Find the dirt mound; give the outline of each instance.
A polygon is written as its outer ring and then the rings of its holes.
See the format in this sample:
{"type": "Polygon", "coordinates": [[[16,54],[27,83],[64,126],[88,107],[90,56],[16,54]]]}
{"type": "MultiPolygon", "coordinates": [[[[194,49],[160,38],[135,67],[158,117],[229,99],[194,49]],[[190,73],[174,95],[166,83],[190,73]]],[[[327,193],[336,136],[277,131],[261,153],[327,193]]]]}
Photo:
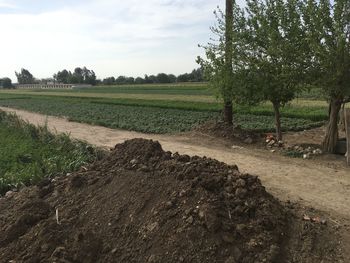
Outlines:
{"type": "MultiPolygon", "coordinates": [[[[26,188],[5,198],[0,199],[0,262],[92,262],[224,262],[228,263],[269,262],[283,262],[287,256],[290,262],[302,262],[292,260],[296,252],[286,249],[289,243],[288,238],[291,228],[290,213],[275,199],[267,193],[257,177],[246,174],[241,174],[236,166],[229,166],[212,159],[186,156],[163,151],[161,145],[157,142],[140,139],[135,139],[116,146],[109,156],[84,170],[52,181],[47,180],[36,186],[26,188]]],[[[293,247],[305,249],[299,242],[293,240],[293,247]]],[[[309,248],[314,245],[310,240],[309,248]]]]}
{"type": "Polygon", "coordinates": [[[230,141],[235,143],[242,144],[261,144],[263,137],[263,133],[256,132],[252,131],[243,130],[239,125],[234,127],[227,124],[221,121],[208,121],[194,128],[192,132],[198,132],[204,134],[209,135],[213,137],[230,141]]]}

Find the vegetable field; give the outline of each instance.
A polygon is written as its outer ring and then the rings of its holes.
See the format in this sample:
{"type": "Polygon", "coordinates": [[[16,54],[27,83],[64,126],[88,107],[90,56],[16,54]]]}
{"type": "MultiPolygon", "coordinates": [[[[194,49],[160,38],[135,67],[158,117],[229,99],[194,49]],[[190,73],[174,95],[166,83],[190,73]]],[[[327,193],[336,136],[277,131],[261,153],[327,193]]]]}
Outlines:
{"type": "MultiPolygon", "coordinates": [[[[26,90],[4,91],[0,92],[0,106],[12,107],[49,115],[66,117],[70,120],[113,128],[117,128],[148,133],[173,133],[187,131],[198,125],[210,120],[219,120],[221,116],[221,102],[208,94],[211,92],[205,84],[190,84],[186,85],[169,85],[165,86],[157,85],[120,86],[110,87],[96,87],[87,89],[71,90],[26,90]]],[[[327,105],[319,101],[300,98],[287,105],[282,111],[282,127],[284,131],[291,130],[302,130],[323,125],[327,117],[327,105]]],[[[254,106],[243,106],[235,105],[234,110],[236,124],[247,130],[262,132],[274,131],[274,120],[272,107],[268,102],[254,106]]]]}

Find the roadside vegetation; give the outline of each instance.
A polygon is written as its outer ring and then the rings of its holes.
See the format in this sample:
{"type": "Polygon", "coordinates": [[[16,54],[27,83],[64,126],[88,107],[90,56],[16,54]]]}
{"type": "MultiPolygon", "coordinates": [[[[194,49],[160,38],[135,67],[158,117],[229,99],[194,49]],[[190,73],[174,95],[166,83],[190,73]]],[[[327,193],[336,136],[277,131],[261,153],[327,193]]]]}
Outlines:
{"type": "Polygon", "coordinates": [[[63,134],[59,135],[54,135],[48,131],[47,127],[36,127],[19,119],[15,115],[10,115],[0,111],[0,135],[2,139],[0,141],[0,194],[4,194],[6,191],[26,185],[37,183],[45,177],[52,177],[79,169],[81,166],[94,160],[98,157],[99,153],[86,143],[71,140],[68,135],[63,134]]]}

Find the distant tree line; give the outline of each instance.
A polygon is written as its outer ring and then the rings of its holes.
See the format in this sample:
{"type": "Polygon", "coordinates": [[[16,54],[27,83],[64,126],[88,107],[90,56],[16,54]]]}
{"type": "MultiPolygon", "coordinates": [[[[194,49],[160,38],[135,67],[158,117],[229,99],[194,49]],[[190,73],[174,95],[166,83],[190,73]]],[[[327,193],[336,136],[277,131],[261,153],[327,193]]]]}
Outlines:
{"type": "Polygon", "coordinates": [[[17,79],[19,84],[45,84],[52,83],[75,84],[89,84],[94,85],[98,83],[95,72],[84,67],[82,68],[78,67],[72,72],[65,69],[54,74],[53,78],[37,79],[31,74],[29,70],[22,68],[20,72],[15,72],[17,79]]]}
{"type": "Polygon", "coordinates": [[[82,68],[79,67],[75,68],[73,72],[69,71],[65,69],[54,74],[53,77],[56,82],[66,84],[89,84],[93,85],[97,84],[97,81],[95,72],[84,67],[82,68]]]}
{"type": "Polygon", "coordinates": [[[152,84],[161,83],[161,84],[181,82],[200,82],[204,81],[203,74],[202,70],[199,68],[194,70],[190,73],[186,73],[176,76],[172,74],[160,73],[156,75],[145,75],[145,78],[139,77],[136,78],[123,76],[115,77],[109,77],[102,80],[101,84],[106,85],[112,85],[135,84],[152,84]]]}
{"type": "MultiPolygon", "coordinates": [[[[21,71],[15,73],[19,84],[45,84],[52,83],[75,84],[89,84],[94,85],[98,84],[107,85],[139,84],[171,83],[182,82],[200,82],[204,81],[203,72],[201,68],[195,69],[188,73],[181,74],[177,76],[173,74],[160,73],[156,75],[145,75],[144,78],[140,77],[135,78],[133,77],[122,76],[114,77],[109,77],[102,80],[96,78],[95,71],[85,68],[76,67],[73,72],[64,69],[54,74],[53,78],[39,79],[35,78],[30,72],[29,70],[22,68],[21,71]]],[[[8,78],[3,78],[0,83],[0,87],[4,86],[8,86],[7,82],[12,80],[8,78]],[[1,84],[4,82],[6,84],[1,84]]],[[[12,82],[11,85],[12,88],[12,82]]]]}
{"type": "Polygon", "coordinates": [[[4,77],[6,78],[0,78],[0,88],[9,89],[13,88],[12,82],[10,78],[4,77]]]}

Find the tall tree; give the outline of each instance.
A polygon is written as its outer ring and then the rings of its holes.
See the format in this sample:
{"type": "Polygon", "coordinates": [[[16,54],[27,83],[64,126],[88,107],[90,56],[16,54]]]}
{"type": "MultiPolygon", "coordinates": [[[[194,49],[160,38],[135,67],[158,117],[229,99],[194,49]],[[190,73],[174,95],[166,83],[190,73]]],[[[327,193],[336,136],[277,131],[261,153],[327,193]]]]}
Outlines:
{"type": "Polygon", "coordinates": [[[82,74],[83,78],[82,83],[86,84],[95,85],[96,83],[96,75],[94,71],[92,70],[90,70],[85,67],[82,70],[82,74]]]}
{"type": "Polygon", "coordinates": [[[59,83],[68,84],[70,79],[71,74],[72,75],[70,71],[68,71],[65,69],[61,71],[60,71],[57,73],[53,75],[54,79],[59,83]]]}
{"type": "MultiPolygon", "coordinates": [[[[233,36],[232,32],[233,26],[233,4],[232,0],[226,0],[225,24],[225,62],[223,90],[229,90],[229,94],[232,87],[233,76],[233,68],[232,64],[233,62],[232,58],[233,48],[233,36]]],[[[229,96],[224,96],[224,122],[230,125],[233,125],[233,113],[232,98],[229,96]]]]}
{"type": "Polygon", "coordinates": [[[77,66],[74,70],[73,75],[72,73],[71,83],[80,83],[78,84],[84,83],[84,70],[82,68],[78,67],[77,66]]]}
{"type": "Polygon", "coordinates": [[[312,0],[304,0],[303,17],[307,31],[307,37],[310,50],[309,61],[312,66],[312,72],[313,82],[317,85],[321,87],[329,102],[329,118],[323,145],[324,150],[331,153],[335,151],[335,147],[338,139],[338,118],[342,103],[350,98],[350,4],[349,0],[322,0],[318,1],[312,0]]]}
{"type": "Polygon", "coordinates": [[[292,100],[300,89],[305,81],[304,76],[305,76],[306,64],[304,60],[305,49],[304,32],[301,21],[300,4],[299,0],[266,0],[262,1],[248,0],[247,5],[249,33],[247,40],[247,48],[245,60],[247,61],[249,70],[249,78],[258,88],[262,100],[269,100],[273,105],[275,116],[276,135],[278,140],[282,140],[282,133],[280,109],[288,102],[292,100]]]}
{"type": "Polygon", "coordinates": [[[0,88],[9,89],[13,88],[12,81],[10,78],[6,77],[4,78],[0,78],[0,88]]]}
{"type": "Polygon", "coordinates": [[[220,9],[214,12],[218,24],[210,29],[217,38],[203,47],[205,51],[206,58],[197,57],[197,61],[201,66],[204,75],[214,89],[217,90],[218,94],[224,101],[224,119],[225,123],[231,126],[233,123],[232,105],[243,98],[245,84],[242,81],[242,77],[245,73],[244,61],[241,57],[242,53],[245,48],[242,41],[245,37],[246,31],[246,23],[243,10],[236,4],[234,0],[228,0],[226,3],[226,10],[224,14],[220,9]]]}
{"type": "Polygon", "coordinates": [[[26,69],[22,68],[20,72],[15,72],[17,79],[19,84],[33,84],[35,83],[35,79],[31,73],[26,69]]]}

